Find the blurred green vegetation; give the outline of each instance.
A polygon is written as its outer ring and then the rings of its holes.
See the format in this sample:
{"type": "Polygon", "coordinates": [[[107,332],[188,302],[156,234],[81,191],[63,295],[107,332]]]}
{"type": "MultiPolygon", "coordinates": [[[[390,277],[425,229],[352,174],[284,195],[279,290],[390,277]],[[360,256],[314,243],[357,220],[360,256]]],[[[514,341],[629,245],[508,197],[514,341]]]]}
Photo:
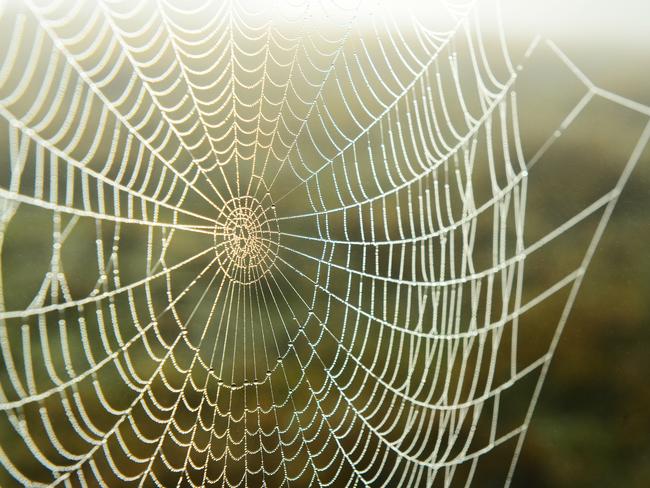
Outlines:
{"type": "MultiPolygon", "coordinates": [[[[650,161],[647,148],[625,189],[597,251],[561,339],[526,438],[512,486],[518,487],[644,487],[650,485],[650,389],[648,383],[650,348],[650,220],[650,161]]],[[[527,227],[527,243],[548,232],[613,186],[643,127],[642,119],[604,101],[595,101],[531,171],[527,227]]],[[[530,158],[566,115],[584,89],[548,51],[541,48],[522,72],[517,86],[525,154],[530,158]]],[[[39,239],[45,228],[51,236],[49,212],[29,210],[23,206],[14,218],[2,256],[3,273],[12,283],[4,288],[6,309],[24,308],[36,290],[49,263],[50,239],[39,239]]],[[[580,260],[596,224],[590,219],[532,259],[526,270],[526,285],[530,293],[558,280],[580,260]]],[[[93,285],[97,270],[93,267],[95,230],[92,225],[77,224],[64,256],[73,297],[85,294],[93,285]]],[[[527,315],[526,330],[532,337],[520,344],[522,357],[538,355],[555,329],[562,303],[559,299],[527,315]]],[[[512,443],[496,448],[475,476],[475,486],[500,486],[512,456],[512,443]]],[[[124,231],[121,241],[120,269],[135,280],[143,270],[141,256],[146,252],[144,238],[124,231]]],[[[621,74],[632,60],[625,56],[617,67],[611,66],[612,80],[599,80],[611,88],[634,94],[647,93],[648,79],[621,79],[621,74]]],[[[512,392],[510,408],[519,414],[527,407],[533,385],[523,380],[512,392]]],[[[195,241],[177,238],[173,256],[180,261],[210,242],[201,236],[195,241]]],[[[105,373],[102,384],[118,399],[122,391],[117,370],[105,373]]],[[[282,202],[286,216],[308,208],[303,194],[282,202]]],[[[175,274],[174,289],[181,290],[195,277],[199,265],[175,274]]],[[[161,319],[161,331],[170,342],[180,331],[172,319],[161,319]]],[[[317,273],[314,264],[294,256],[292,263],[309,275],[317,273]]],[[[339,307],[329,315],[332,330],[339,332],[344,314],[339,307]]],[[[336,345],[323,340],[322,360],[335,360],[336,345]]],[[[308,367],[308,375],[318,386],[324,381],[317,362],[308,367]]],[[[275,391],[259,393],[259,403],[270,404],[274,395],[286,395],[279,385],[275,391]]],[[[56,401],[45,403],[54,422],[65,414],[56,401]]],[[[179,387],[187,377],[170,367],[167,379],[179,387]]],[[[337,296],[345,296],[346,278],[332,282],[331,289],[337,296]]],[[[157,302],[165,304],[167,287],[162,283],[153,287],[157,302]]],[[[205,280],[188,294],[187,308],[199,299],[205,280]]],[[[110,429],[110,418],[96,404],[95,419],[110,429]]],[[[0,441],[6,447],[13,439],[3,418],[0,441]]],[[[288,374],[292,383],[301,371],[296,361],[289,361],[288,374]]],[[[307,403],[310,397],[303,385],[292,398],[307,403]]],[[[277,423],[285,426],[291,419],[290,407],[282,411],[277,423]]],[[[37,407],[24,409],[23,418],[35,420],[39,414],[37,407]]],[[[318,257],[319,245],[303,244],[303,251],[318,257]]],[[[30,456],[19,447],[13,455],[29,464],[30,456]]],[[[117,316],[130,320],[130,310],[122,303],[117,316]]],[[[264,460],[272,466],[281,462],[278,451],[264,460]]],[[[195,421],[187,411],[176,418],[181,424],[195,421]]],[[[392,311],[396,295],[393,290],[384,306],[392,311]]],[[[486,173],[478,171],[477,187],[486,183],[486,173]]],[[[171,445],[166,452],[181,456],[185,453],[171,445]]],[[[254,370],[244,372],[238,381],[260,373],[254,370]]],[[[281,354],[294,346],[290,341],[284,342],[281,354]]],[[[244,471],[241,465],[233,470],[233,479],[244,471]]],[[[113,228],[107,225],[106,240],[110,241],[113,228]]],[[[311,332],[318,331],[316,320],[310,321],[311,332]]],[[[334,445],[325,448],[325,455],[336,452],[334,445]]],[[[19,331],[8,343],[20,343],[19,331]]],[[[187,351],[177,356],[181,361],[191,356],[187,351]]],[[[301,465],[305,452],[294,454],[301,465]]],[[[403,376],[403,365],[395,364],[396,371],[403,376]]],[[[333,261],[346,262],[343,256],[333,256],[333,261]]],[[[139,412],[142,423],[146,425],[146,413],[139,412]]],[[[209,380],[197,373],[197,383],[209,380]]],[[[110,466],[99,466],[100,471],[110,472],[110,466]]],[[[2,139],[3,154],[6,158],[6,140],[2,139]]],[[[294,296],[291,306],[302,307],[294,296]]],[[[158,426],[152,425],[150,434],[155,436],[158,426]]],[[[378,342],[376,331],[368,340],[378,342]]],[[[190,313],[180,305],[181,315],[190,313]]],[[[8,383],[5,370],[0,379],[8,383]]],[[[586,58],[596,55],[587,49],[586,58]]],[[[299,309],[305,316],[313,311],[299,309]]],[[[335,195],[331,187],[326,198],[335,195]]],[[[222,353],[228,344],[219,344],[222,353]]],[[[324,316],[323,309],[312,312],[324,316]]]]}

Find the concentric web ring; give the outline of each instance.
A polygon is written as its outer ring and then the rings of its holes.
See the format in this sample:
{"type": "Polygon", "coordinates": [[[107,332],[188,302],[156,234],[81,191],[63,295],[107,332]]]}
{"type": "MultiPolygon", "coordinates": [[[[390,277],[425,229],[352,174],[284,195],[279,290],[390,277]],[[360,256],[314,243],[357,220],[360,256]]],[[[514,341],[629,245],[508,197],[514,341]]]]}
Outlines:
{"type": "Polygon", "coordinates": [[[406,13],[406,6],[391,2],[41,1],[0,2],[0,486],[457,486],[510,483],[553,354],[585,273],[618,198],[650,138],[650,108],[599,88],[551,42],[535,39],[519,50],[500,21],[499,2],[438,2],[432,17],[406,13]],[[579,158],[557,178],[556,148],[593,131],[593,119],[602,127],[625,120],[625,153],[606,154],[610,163],[598,185],[583,191],[571,182],[594,168],[579,158]],[[562,71],[560,117],[542,120],[533,108],[544,96],[525,76],[549,58],[562,71]],[[558,263],[559,275],[546,268],[548,258],[558,263]]]}
{"type": "MultiPolygon", "coordinates": [[[[250,284],[262,279],[275,263],[279,247],[279,233],[275,206],[270,200],[265,204],[254,197],[244,196],[230,199],[220,211],[214,231],[215,247],[221,269],[226,276],[237,283],[250,284]]],[[[265,196],[269,197],[268,192],[265,196]]]]}

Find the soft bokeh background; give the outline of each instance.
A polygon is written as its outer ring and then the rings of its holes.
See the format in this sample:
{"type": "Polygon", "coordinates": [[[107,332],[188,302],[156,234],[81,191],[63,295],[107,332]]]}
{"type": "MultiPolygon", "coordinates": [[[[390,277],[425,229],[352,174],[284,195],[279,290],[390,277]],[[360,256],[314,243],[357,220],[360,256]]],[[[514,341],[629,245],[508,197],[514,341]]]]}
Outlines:
{"type": "MultiPolygon", "coordinates": [[[[624,191],[594,258],[560,342],[529,430],[524,450],[515,477],[515,486],[600,486],[648,486],[650,479],[650,391],[648,379],[650,367],[650,153],[647,148],[624,191]]],[[[510,18],[512,31],[523,38],[529,25],[555,41],[566,54],[599,86],[650,105],[650,30],[648,26],[650,3],[633,0],[620,2],[602,1],[507,2],[503,15],[510,18]]],[[[591,120],[594,132],[572,140],[567,152],[566,165],[576,160],[603,161],[605,168],[616,158],[616,142],[624,140],[630,128],[623,126],[604,134],[598,131],[603,122],[591,120]]],[[[590,175],[598,171],[593,166],[576,177],[588,186],[590,175]]],[[[538,73],[540,87],[553,82],[553,77],[538,73]]],[[[552,111],[552,106],[540,105],[539,112],[552,111]]],[[[559,93],[564,85],[550,85],[559,93]]]]}
{"type": "MultiPolygon", "coordinates": [[[[647,379],[650,368],[650,225],[650,159],[647,147],[620,199],[595,256],[563,334],[534,415],[515,474],[513,487],[599,487],[622,486],[642,487],[650,485],[650,390],[647,379]]],[[[512,0],[503,3],[505,31],[516,58],[521,55],[536,32],[555,41],[596,85],[650,105],[650,6],[642,0],[627,1],[519,2],[512,0]]],[[[562,220],[564,207],[573,201],[580,201],[602,182],[615,182],[638,136],[643,122],[605,103],[595,103],[594,111],[586,110],[569,133],[555,145],[552,153],[539,163],[539,181],[545,185],[529,199],[531,223],[543,227],[562,220]]],[[[529,154],[539,147],[571,108],[581,87],[558,59],[542,45],[525,68],[517,88],[521,96],[522,137],[529,154]]],[[[560,256],[547,251],[537,271],[540,276],[562,271],[565,259],[585,250],[583,245],[565,246],[560,256]]],[[[33,230],[24,229],[24,244],[14,239],[24,260],[50,246],[46,243],[33,244],[33,230]]],[[[499,451],[493,465],[507,468],[512,453],[499,451]]],[[[475,486],[490,486],[489,478],[475,478],[475,486]]],[[[9,293],[20,294],[18,277],[9,293]]],[[[425,2],[413,2],[413,8],[426,9],[425,2]]],[[[23,216],[34,225],[39,216],[23,216]]],[[[6,249],[2,259],[12,259],[6,249]]],[[[546,317],[538,316],[539,323],[545,323],[546,317]]],[[[521,397],[523,406],[529,396],[521,397]]]]}

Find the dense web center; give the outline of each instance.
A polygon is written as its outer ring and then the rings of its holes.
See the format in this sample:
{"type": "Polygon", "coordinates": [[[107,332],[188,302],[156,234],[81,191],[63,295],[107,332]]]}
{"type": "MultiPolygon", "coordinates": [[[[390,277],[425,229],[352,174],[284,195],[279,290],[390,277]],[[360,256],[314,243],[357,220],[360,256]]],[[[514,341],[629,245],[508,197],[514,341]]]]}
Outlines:
{"type": "Polygon", "coordinates": [[[274,207],[268,198],[262,202],[253,196],[234,197],[225,204],[221,211],[214,228],[214,249],[221,268],[226,275],[237,282],[243,284],[248,284],[256,282],[266,274],[272,266],[276,258],[278,249],[278,231],[277,218],[274,207]]]}

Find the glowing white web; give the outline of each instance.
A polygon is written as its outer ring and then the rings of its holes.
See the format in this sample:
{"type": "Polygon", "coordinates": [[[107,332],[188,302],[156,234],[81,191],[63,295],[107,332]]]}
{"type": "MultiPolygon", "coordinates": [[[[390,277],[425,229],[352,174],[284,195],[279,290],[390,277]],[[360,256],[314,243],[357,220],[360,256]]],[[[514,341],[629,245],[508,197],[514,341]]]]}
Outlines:
{"type": "Polygon", "coordinates": [[[461,486],[492,476],[490,455],[509,449],[499,482],[509,484],[548,366],[586,270],[622,188],[650,138],[650,109],[594,85],[553,43],[536,40],[515,61],[495,3],[442,2],[431,19],[407,14],[398,2],[329,2],[96,1],[0,3],[0,358],[0,484],[42,486],[202,485],[236,486],[461,486]],[[601,102],[642,121],[622,167],[599,192],[543,231],[531,198],[559,140],[601,102]],[[580,91],[541,147],[523,137],[519,79],[541,50],[567,69],[580,91]],[[564,275],[540,278],[538,258],[564,256],[554,246],[565,237],[582,243],[564,275]],[[526,320],[543,315],[541,327],[526,320]]]}

